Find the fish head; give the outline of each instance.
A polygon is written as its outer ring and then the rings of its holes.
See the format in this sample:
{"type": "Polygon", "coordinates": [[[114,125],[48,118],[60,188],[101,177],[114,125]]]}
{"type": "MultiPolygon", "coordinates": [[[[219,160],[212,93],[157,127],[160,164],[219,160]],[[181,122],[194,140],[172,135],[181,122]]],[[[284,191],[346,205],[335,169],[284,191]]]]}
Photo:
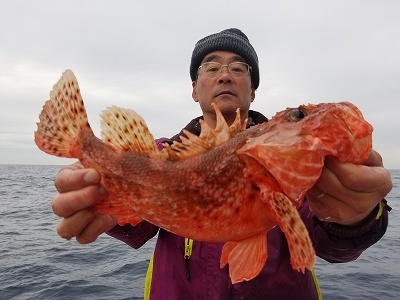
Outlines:
{"type": "MultiPolygon", "coordinates": [[[[296,108],[289,108],[276,114],[270,121],[270,131],[281,132],[282,139],[290,139],[295,143],[300,143],[299,148],[303,140],[312,140],[316,150],[321,151],[327,155],[335,156],[340,162],[349,162],[359,164],[366,160],[372,148],[372,134],[373,128],[364,118],[360,110],[354,104],[347,102],[340,102],[338,103],[326,103],[302,105],[296,108]]],[[[293,144],[294,148],[297,145],[293,144]]]]}
{"type": "MultiPolygon", "coordinates": [[[[372,148],[372,126],[366,121],[358,108],[352,104],[347,102],[302,105],[296,108],[289,108],[276,114],[272,119],[265,124],[261,124],[264,132],[249,140],[238,152],[248,163],[249,158],[257,160],[277,182],[286,195],[296,202],[300,202],[304,195],[317,181],[323,169],[325,157],[334,156],[341,162],[360,164],[366,160],[372,148]]],[[[260,182],[256,182],[260,186],[268,186],[260,182]]],[[[251,173],[252,169],[247,171],[251,173]]]]}

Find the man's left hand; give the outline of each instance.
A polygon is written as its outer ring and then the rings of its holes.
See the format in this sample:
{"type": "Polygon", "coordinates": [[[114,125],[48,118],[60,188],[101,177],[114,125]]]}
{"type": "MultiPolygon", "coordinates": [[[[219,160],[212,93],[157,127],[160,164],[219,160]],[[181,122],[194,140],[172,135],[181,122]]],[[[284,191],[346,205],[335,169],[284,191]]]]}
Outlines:
{"type": "Polygon", "coordinates": [[[343,225],[350,226],[354,226],[362,222],[374,209],[385,196],[389,193],[392,188],[391,174],[383,167],[382,158],[380,154],[373,150],[363,165],[356,165],[349,163],[341,163],[332,157],[326,157],[325,164],[321,176],[312,189],[306,193],[310,209],[320,220],[328,222],[334,222],[343,225]]]}

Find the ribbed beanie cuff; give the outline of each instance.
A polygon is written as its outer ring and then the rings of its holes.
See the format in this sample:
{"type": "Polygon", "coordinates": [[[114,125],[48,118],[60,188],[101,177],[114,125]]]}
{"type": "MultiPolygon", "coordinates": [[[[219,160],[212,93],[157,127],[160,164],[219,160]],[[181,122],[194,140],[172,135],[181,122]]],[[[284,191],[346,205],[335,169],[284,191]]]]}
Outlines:
{"type": "Polygon", "coordinates": [[[192,55],[190,67],[190,72],[191,80],[195,81],[197,77],[197,72],[203,58],[208,54],[214,51],[227,51],[235,53],[241,56],[245,61],[248,64],[252,67],[251,75],[251,79],[255,89],[257,89],[259,85],[259,67],[257,54],[244,33],[240,30],[235,28],[230,28],[222,31],[218,33],[212,34],[198,41],[195,45],[192,55]]]}

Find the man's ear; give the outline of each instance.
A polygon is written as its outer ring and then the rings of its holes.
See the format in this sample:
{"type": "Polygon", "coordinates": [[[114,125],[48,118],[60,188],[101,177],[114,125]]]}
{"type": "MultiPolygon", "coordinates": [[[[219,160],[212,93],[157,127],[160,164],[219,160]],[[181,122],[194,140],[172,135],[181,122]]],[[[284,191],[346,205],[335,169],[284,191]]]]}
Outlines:
{"type": "Polygon", "coordinates": [[[251,91],[251,96],[250,94],[251,98],[251,102],[253,102],[255,98],[255,89],[253,85],[252,84],[251,91]]]}
{"type": "Polygon", "coordinates": [[[200,100],[198,100],[197,87],[197,83],[198,82],[194,81],[192,83],[192,97],[196,103],[197,102],[200,100]]]}

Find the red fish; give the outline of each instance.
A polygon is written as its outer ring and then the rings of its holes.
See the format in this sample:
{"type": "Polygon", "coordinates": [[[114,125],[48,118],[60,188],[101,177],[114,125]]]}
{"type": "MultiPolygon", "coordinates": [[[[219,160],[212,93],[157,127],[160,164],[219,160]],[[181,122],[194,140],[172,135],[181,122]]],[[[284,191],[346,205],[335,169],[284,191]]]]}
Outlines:
{"type": "Polygon", "coordinates": [[[201,122],[201,133],[198,137],[186,131],[181,143],[176,142],[159,151],[143,119],[132,110],[110,107],[101,114],[102,140],[95,137],[90,127],[77,81],[72,71],[66,70],[51,92],[50,98],[43,107],[35,136],[35,142],[42,151],[52,155],[79,159],[84,166],[94,168],[101,174],[102,184],[110,194],[96,208],[99,213],[109,214],[117,218],[119,225],[130,223],[134,225],[145,220],[181,236],[208,242],[225,242],[221,258],[221,268],[228,263],[232,283],[253,279],[262,269],[267,259],[267,231],[277,225],[285,234],[289,246],[292,268],[303,272],[315,262],[315,253],[307,231],[297,211],[297,207],[302,203],[305,193],[314,185],[321,173],[325,156],[336,156],[340,161],[359,164],[365,161],[372,148],[371,136],[372,127],[364,120],[360,111],[350,103],[327,103],[289,108],[276,114],[270,121],[245,130],[245,122],[241,123],[239,111],[233,124],[228,126],[218,108],[214,105],[217,121],[216,128],[210,128],[205,122],[201,122]]]}

